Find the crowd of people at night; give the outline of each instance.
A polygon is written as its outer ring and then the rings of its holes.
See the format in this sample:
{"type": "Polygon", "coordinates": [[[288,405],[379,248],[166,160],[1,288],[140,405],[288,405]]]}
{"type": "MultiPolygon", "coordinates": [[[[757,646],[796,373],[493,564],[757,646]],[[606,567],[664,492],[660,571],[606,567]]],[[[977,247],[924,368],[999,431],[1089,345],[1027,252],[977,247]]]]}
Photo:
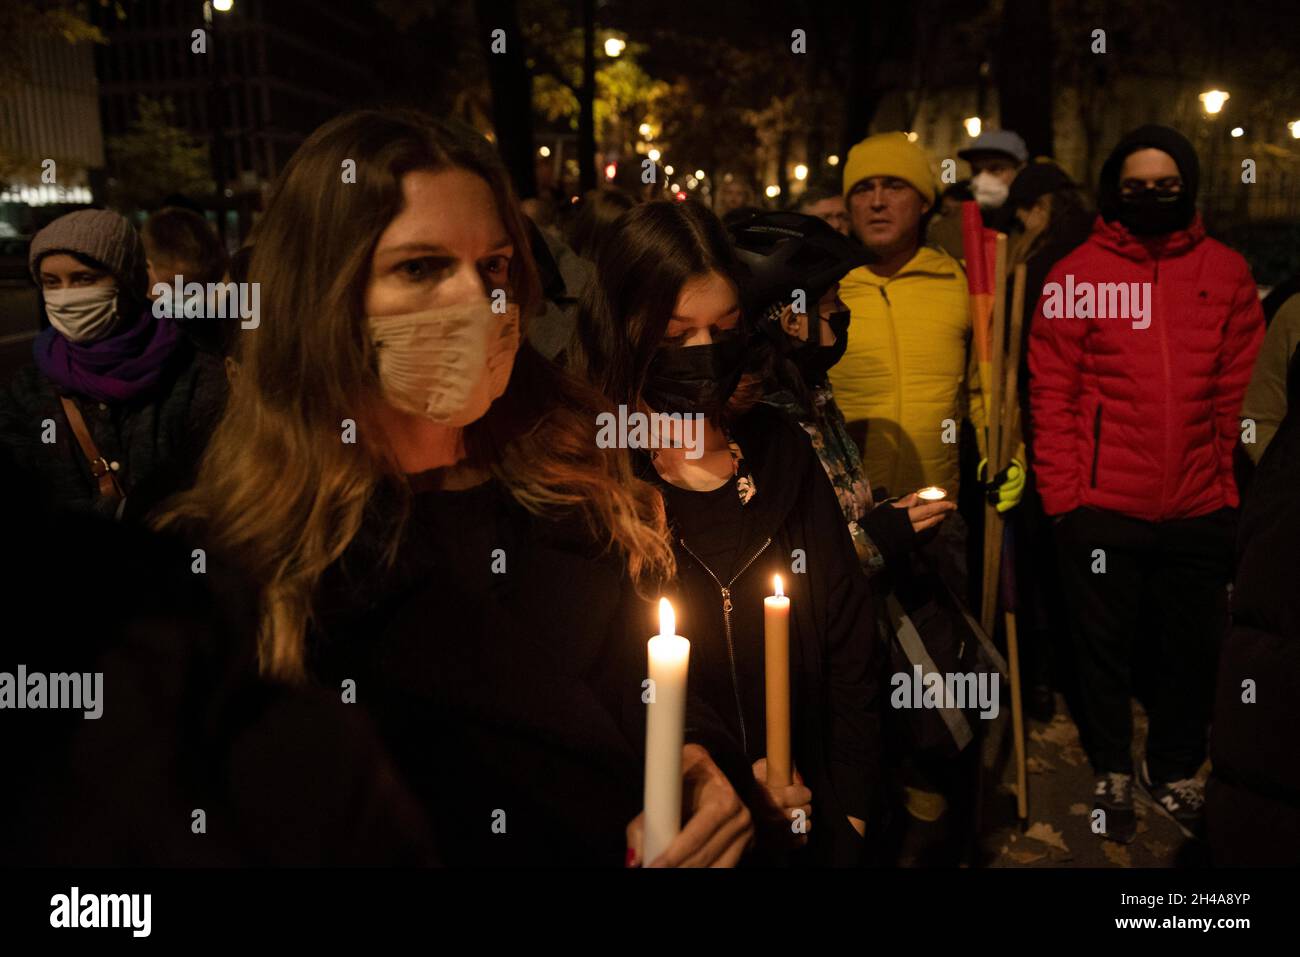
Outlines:
{"type": "Polygon", "coordinates": [[[1208,234],[1198,209],[1198,152],[1172,127],[1143,125],[1115,142],[1096,183],[1081,183],[1010,130],[987,130],[960,153],[970,178],[943,185],[924,143],[900,131],[867,135],[787,209],[759,206],[740,175],[716,185],[711,204],[668,196],[661,178],[625,190],[612,181],[570,203],[517,195],[492,142],[459,122],[388,108],[341,114],[309,135],[282,172],[246,244],[231,256],[202,214],[172,205],[137,226],[111,209],[79,209],[44,226],[28,250],[46,321],[29,362],[0,394],[0,437],[13,601],[38,610],[39,624],[6,642],[29,673],[103,673],[103,716],[90,722],[26,709],[0,723],[5,752],[30,772],[2,790],[3,847],[24,864],[346,864],[660,866],[936,866],[978,863],[981,741],[926,743],[890,695],[901,652],[896,609],[976,642],[982,534],[989,507],[1014,534],[1023,709],[1037,721],[1067,706],[1087,749],[1094,785],[1074,799],[1101,813],[1097,841],[1131,843],[1143,799],[1223,865],[1300,861],[1300,771],[1293,744],[1300,670],[1300,296],[1263,303],[1244,257],[1208,234]],[[973,204],[1026,277],[1012,377],[1022,440],[991,475],[989,388],[978,363],[963,217],[973,204]],[[646,646],[666,596],[691,647],[681,749],[681,832],[653,859],[645,850],[646,646]],[[769,776],[763,603],[779,574],[789,601],[790,782],[769,776]],[[655,441],[597,441],[604,414],[647,414],[655,441]],[[254,291],[252,315],[175,294],[189,285],[254,291]],[[1135,762],[1134,698],[1145,706],[1150,730],[1135,762]],[[1122,288],[1126,310],[1108,315],[1100,302],[1122,288]]]}

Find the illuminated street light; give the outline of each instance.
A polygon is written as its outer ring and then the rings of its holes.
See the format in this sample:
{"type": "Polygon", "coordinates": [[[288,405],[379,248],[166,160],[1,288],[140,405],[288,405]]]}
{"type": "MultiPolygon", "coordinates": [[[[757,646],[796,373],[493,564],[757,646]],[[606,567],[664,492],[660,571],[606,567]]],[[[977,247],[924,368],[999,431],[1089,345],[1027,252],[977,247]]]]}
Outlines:
{"type": "Polygon", "coordinates": [[[661,154],[659,150],[651,148],[647,153],[648,157],[653,161],[657,162],[660,158],[661,154]]]}
{"type": "Polygon", "coordinates": [[[982,122],[979,116],[973,116],[965,119],[963,124],[967,133],[971,138],[975,138],[979,136],[982,128],[982,122]]]}
{"type": "Polygon", "coordinates": [[[1199,97],[1207,114],[1212,115],[1218,114],[1230,96],[1228,92],[1216,89],[1201,93],[1199,97]]]}
{"type": "Polygon", "coordinates": [[[1300,139],[1300,120],[1289,122],[1288,127],[1293,138],[1300,139]]]}
{"type": "Polygon", "coordinates": [[[681,192],[679,183],[673,183],[670,187],[670,192],[675,194],[681,192]]]}
{"type": "Polygon", "coordinates": [[[780,186],[774,184],[768,186],[765,191],[765,195],[769,198],[774,198],[781,194],[780,186]]]}
{"type": "Polygon", "coordinates": [[[216,11],[224,13],[230,12],[233,7],[233,0],[213,0],[213,7],[216,11]]]}
{"type": "Polygon", "coordinates": [[[544,158],[551,156],[551,149],[547,146],[544,145],[539,148],[539,155],[544,158]]]}
{"type": "Polygon", "coordinates": [[[610,37],[604,41],[604,51],[607,56],[611,58],[618,58],[626,47],[626,43],[622,39],[615,37],[610,37]]]}
{"type": "Polygon", "coordinates": [[[687,189],[694,189],[698,184],[698,180],[693,176],[687,178],[687,189]]]}
{"type": "Polygon", "coordinates": [[[642,123],[639,127],[639,132],[642,137],[649,140],[651,137],[652,129],[649,123],[642,123]]]}
{"type": "Polygon", "coordinates": [[[703,169],[698,169],[694,171],[694,175],[697,180],[702,180],[706,178],[703,169]]]}
{"type": "Polygon", "coordinates": [[[839,164],[840,160],[839,155],[832,154],[827,157],[827,164],[831,166],[835,166],[839,164]]]}
{"type": "Polygon", "coordinates": [[[1244,135],[1245,130],[1241,127],[1236,127],[1231,130],[1231,137],[1238,138],[1244,135]]]}
{"type": "Polygon", "coordinates": [[[674,172],[674,166],[668,165],[664,167],[665,174],[671,176],[674,172]]]}
{"type": "Polygon", "coordinates": [[[615,178],[617,171],[617,164],[611,162],[606,165],[604,169],[605,176],[607,180],[612,180],[615,178]]]}
{"type": "Polygon", "coordinates": [[[808,169],[806,165],[802,164],[797,164],[794,169],[794,175],[796,180],[802,181],[806,179],[808,174],[808,169]]]}

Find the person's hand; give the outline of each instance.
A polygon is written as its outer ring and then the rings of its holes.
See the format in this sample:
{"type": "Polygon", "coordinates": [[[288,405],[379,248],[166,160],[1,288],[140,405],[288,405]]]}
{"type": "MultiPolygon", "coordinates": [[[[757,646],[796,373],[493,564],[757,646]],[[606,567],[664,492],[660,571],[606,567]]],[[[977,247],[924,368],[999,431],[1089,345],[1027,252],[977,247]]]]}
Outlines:
{"type": "MultiPolygon", "coordinates": [[[[683,801],[686,821],[680,833],[656,860],[649,862],[649,867],[734,867],[754,839],[754,828],[751,814],[729,781],[702,746],[689,744],[683,747],[683,801]]],[[[644,811],[627,825],[626,833],[628,852],[627,867],[637,867],[642,865],[644,830],[644,811]]]]}
{"type": "Polygon", "coordinates": [[[765,756],[754,762],[752,767],[755,777],[763,786],[771,802],[781,811],[784,818],[788,821],[796,844],[800,846],[807,844],[812,822],[811,791],[807,787],[796,769],[792,769],[793,783],[787,786],[772,787],[767,782],[767,764],[765,756]]]}
{"type": "Polygon", "coordinates": [[[982,484],[990,504],[995,505],[997,512],[1003,513],[1018,505],[1023,495],[1026,481],[1026,470],[1020,459],[1014,459],[990,481],[984,482],[984,475],[987,465],[987,459],[982,459],[977,467],[977,478],[982,484]]]}
{"type": "Polygon", "coordinates": [[[949,513],[956,510],[957,506],[954,502],[943,500],[936,502],[921,501],[915,492],[889,503],[892,507],[906,509],[914,532],[918,533],[938,525],[945,519],[949,513]]]}

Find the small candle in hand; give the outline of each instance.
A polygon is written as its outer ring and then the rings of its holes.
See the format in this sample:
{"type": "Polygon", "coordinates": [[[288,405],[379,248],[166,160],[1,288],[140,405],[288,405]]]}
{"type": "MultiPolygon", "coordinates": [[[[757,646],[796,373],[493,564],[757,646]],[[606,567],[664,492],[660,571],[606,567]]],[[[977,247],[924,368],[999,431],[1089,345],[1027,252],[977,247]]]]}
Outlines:
{"type": "Polygon", "coordinates": [[[775,595],[764,598],[766,720],[767,744],[767,784],[776,787],[789,786],[792,782],[789,650],[789,619],[790,599],[783,594],[781,578],[778,574],[775,578],[775,595]]]}
{"type": "Polygon", "coordinates": [[[930,486],[917,490],[916,495],[922,500],[928,502],[933,502],[940,501],[946,498],[947,494],[946,490],[940,487],[930,486]]]}
{"type": "Polygon", "coordinates": [[[671,605],[665,597],[660,599],[660,633],[648,641],[649,674],[651,693],[647,718],[644,794],[644,861],[649,864],[662,854],[676,837],[681,828],[682,764],[687,676],[690,648],[689,640],[675,634],[675,616],[671,605]]]}

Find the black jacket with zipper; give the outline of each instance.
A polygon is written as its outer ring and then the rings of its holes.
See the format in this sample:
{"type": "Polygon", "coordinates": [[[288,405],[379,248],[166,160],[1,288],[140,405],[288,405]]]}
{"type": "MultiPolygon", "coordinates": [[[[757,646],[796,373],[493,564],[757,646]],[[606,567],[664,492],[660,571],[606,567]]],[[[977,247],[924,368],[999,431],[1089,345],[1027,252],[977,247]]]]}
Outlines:
{"type": "Polygon", "coordinates": [[[766,752],[764,680],[764,597],[772,594],[774,574],[780,574],[790,599],[790,641],[792,748],[795,766],[814,795],[809,857],[818,863],[858,864],[866,849],[845,818],[850,815],[873,821],[880,764],[880,713],[885,655],[878,640],[869,589],[831,484],[804,431],[783,412],[760,403],[731,426],[754,481],[756,495],[745,505],[734,571],[709,569],[692,551],[691,542],[702,530],[683,526],[680,515],[669,509],[680,573],[676,587],[683,633],[691,642],[690,683],[714,712],[725,720],[752,763],[766,752]]]}

